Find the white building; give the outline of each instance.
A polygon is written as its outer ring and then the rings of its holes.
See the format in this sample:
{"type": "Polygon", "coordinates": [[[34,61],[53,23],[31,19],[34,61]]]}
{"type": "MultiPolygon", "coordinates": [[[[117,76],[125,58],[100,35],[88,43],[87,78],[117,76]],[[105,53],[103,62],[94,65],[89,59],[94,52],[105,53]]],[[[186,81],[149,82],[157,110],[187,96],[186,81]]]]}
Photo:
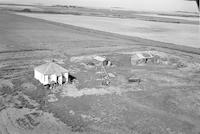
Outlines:
{"type": "Polygon", "coordinates": [[[44,85],[50,84],[51,82],[60,83],[58,84],[63,84],[64,82],[68,82],[68,78],[69,74],[68,70],[67,70],[59,65],[55,63],[51,62],[49,63],[47,63],[34,68],[34,78],[38,80],[44,85]]]}

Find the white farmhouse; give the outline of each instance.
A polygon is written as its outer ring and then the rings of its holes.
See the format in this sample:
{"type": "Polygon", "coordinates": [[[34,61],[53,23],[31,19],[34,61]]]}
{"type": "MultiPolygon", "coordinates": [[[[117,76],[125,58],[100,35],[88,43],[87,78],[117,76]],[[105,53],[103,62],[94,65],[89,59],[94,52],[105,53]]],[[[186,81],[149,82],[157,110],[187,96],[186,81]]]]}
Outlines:
{"type": "Polygon", "coordinates": [[[68,82],[69,71],[57,64],[52,62],[48,63],[47,63],[34,68],[34,78],[38,80],[44,85],[51,84],[51,82],[59,83],[61,85],[66,82],[68,82]]]}

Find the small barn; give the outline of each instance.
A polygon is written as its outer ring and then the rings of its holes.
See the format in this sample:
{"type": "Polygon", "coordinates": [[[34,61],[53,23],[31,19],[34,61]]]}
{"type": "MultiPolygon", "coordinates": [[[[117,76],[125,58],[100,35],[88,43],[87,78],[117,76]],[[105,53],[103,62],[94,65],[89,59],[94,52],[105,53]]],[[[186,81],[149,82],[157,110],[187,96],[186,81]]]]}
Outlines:
{"type": "Polygon", "coordinates": [[[152,60],[154,56],[149,52],[143,51],[145,52],[138,52],[134,53],[131,57],[131,64],[134,65],[146,63],[152,60]]]}
{"type": "Polygon", "coordinates": [[[94,56],[94,59],[98,61],[102,62],[103,66],[111,66],[112,65],[111,61],[107,58],[103,56],[94,56]]]}
{"type": "Polygon", "coordinates": [[[57,83],[61,85],[66,82],[68,82],[69,72],[68,70],[57,64],[53,62],[49,62],[51,63],[48,63],[38,66],[34,68],[34,78],[40,81],[43,85],[47,85],[52,83],[53,82],[57,83]]]}

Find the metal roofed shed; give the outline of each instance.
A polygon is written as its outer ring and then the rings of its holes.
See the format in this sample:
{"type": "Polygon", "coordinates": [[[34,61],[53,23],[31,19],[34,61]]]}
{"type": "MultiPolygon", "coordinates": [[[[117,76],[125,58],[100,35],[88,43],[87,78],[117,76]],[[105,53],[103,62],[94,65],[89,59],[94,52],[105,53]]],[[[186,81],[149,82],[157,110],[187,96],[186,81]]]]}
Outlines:
{"type": "Polygon", "coordinates": [[[66,82],[68,82],[69,72],[68,70],[57,64],[53,62],[49,62],[51,63],[47,63],[34,68],[34,78],[38,80],[44,85],[51,84],[52,82],[59,83],[61,85],[66,82]]]}
{"type": "Polygon", "coordinates": [[[152,60],[154,56],[149,52],[143,51],[145,52],[138,52],[134,53],[131,57],[131,64],[134,65],[146,63],[152,60]]]}

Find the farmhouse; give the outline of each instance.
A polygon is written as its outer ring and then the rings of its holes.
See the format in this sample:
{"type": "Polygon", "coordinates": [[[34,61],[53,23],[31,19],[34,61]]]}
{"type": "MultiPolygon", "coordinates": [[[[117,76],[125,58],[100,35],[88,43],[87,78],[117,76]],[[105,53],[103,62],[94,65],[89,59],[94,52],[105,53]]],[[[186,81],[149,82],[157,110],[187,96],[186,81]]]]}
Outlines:
{"type": "Polygon", "coordinates": [[[59,65],[53,62],[49,62],[51,63],[47,63],[34,68],[34,78],[40,81],[43,85],[47,85],[52,83],[53,82],[57,83],[61,85],[66,82],[68,82],[69,73],[68,70],[67,70],[59,65]]]}
{"type": "Polygon", "coordinates": [[[152,60],[154,56],[149,52],[145,51],[141,52],[138,52],[134,53],[131,57],[131,64],[134,65],[146,63],[152,60]]]}

